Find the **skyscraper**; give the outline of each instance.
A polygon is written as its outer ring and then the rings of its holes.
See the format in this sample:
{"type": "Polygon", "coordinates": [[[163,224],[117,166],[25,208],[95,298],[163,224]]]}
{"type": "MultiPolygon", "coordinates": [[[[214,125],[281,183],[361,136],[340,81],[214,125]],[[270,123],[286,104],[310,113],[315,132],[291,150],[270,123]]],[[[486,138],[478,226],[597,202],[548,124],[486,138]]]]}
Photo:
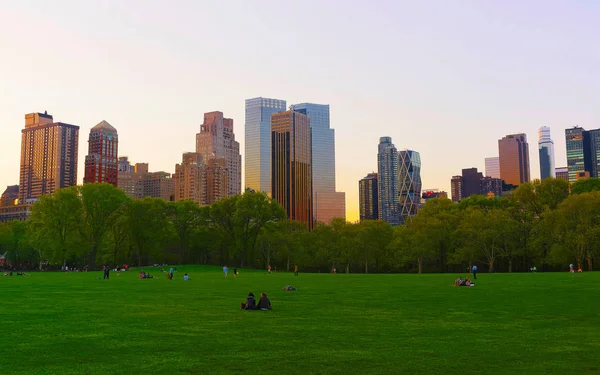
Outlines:
{"type": "Polygon", "coordinates": [[[77,166],[79,126],[57,122],[53,122],[53,117],[45,113],[32,113],[25,115],[25,127],[22,131],[20,170],[19,198],[22,203],[35,199],[44,194],[51,194],[58,189],[77,185],[77,166]]]}
{"type": "Polygon", "coordinates": [[[245,100],[245,187],[258,191],[264,192],[270,195],[271,191],[271,116],[276,113],[282,112],[286,110],[286,100],[280,100],[259,97],[245,100]]]}
{"type": "Polygon", "coordinates": [[[462,186],[461,199],[470,197],[472,195],[477,195],[481,194],[481,181],[483,177],[482,173],[478,172],[477,168],[469,168],[467,169],[462,169],[462,186]]]}
{"type": "Polygon", "coordinates": [[[409,218],[417,214],[421,199],[421,192],[422,186],[420,173],[421,169],[420,153],[412,150],[401,150],[398,155],[399,171],[399,199],[400,221],[402,223],[408,222],[409,218]]]}
{"type": "Polygon", "coordinates": [[[580,172],[588,172],[590,177],[596,178],[599,177],[600,157],[600,129],[588,131],[580,127],[575,127],[570,129],[565,129],[567,156],[567,164],[570,182],[575,182],[578,175],[584,176],[580,172]]]}
{"type": "Polygon", "coordinates": [[[272,153],[271,182],[272,186],[271,191],[273,199],[280,203],[286,211],[290,219],[305,222],[309,230],[312,230],[314,223],[313,211],[312,164],[312,142],[310,121],[307,115],[290,110],[272,115],[271,123],[272,133],[271,145],[272,153]]]}
{"type": "Polygon", "coordinates": [[[538,129],[538,135],[539,156],[540,168],[540,178],[543,180],[550,177],[555,177],[555,166],[554,147],[554,143],[550,136],[550,127],[544,126],[538,129]]]}
{"type": "MultiPolygon", "coordinates": [[[[224,159],[229,179],[228,187],[229,189],[228,195],[230,196],[241,193],[241,156],[239,150],[239,144],[235,139],[233,128],[233,120],[228,118],[224,118],[222,112],[217,111],[204,114],[204,122],[201,126],[200,132],[196,137],[196,152],[201,155],[202,159],[207,166],[210,159],[224,159]]],[[[212,165],[220,164],[218,162],[212,165]]]]}
{"type": "Polygon", "coordinates": [[[457,176],[453,176],[451,180],[451,191],[452,201],[457,202],[459,202],[462,198],[462,192],[463,180],[462,176],[458,175],[457,176]]]}
{"type": "Polygon", "coordinates": [[[313,210],[316,221],[329,224],[333,218],[345,218],[345,193],[341,192],[336,192],[335,167],[335,130],[330,128],[330,114],[329,105],[325,105],[309,103],[291,105],[291,109],[309,116],[312,134],[312,162],[313,184],[313,210]]]}
{"type": "Polygon", "coordinates": [[[379,219],[387,222],[393,225],[400,225],[399,206],[399,190],[398,186],[399,180],[399,165],[398,152],[392,141],[391,137],[381,137],[378,147],[378,197],[379,219]]]}
{"type": "Polygon", "coordinates": [[[360,221],[369,220],[379,220],[378,199],[378,173],[369,173],[368,175],[359,181],[359,201],[360,221]]]}
{"type": "Polygon", "coordinates": [[[490,158],[485,158],[485,176],[495,178],[500,178],[500,170],[499,157],[488,157],[490,158]]]}
{"type": "Polygon", "coordinates": [[[529,151],[526,134],[515,134],[508,135],[498,141],[499,151],[500,177],[507,184],[517,186],[530,180],[530,174],[529,151]]]}
{"type": "Polygon", "coordinates": [[[88,154],[85,160],[85,166],[84,183],[107,183],[118,186],[118,137],[117,130],[107,122],[103,120],[91,129],[88,144],[88,154]]]}

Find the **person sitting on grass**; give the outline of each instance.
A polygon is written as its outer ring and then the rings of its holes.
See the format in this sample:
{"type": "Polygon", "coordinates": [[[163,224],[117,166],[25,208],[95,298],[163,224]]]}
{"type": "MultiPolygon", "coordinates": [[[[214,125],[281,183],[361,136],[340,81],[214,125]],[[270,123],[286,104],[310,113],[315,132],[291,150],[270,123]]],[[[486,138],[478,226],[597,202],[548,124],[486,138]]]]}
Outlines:
{"type": "Polygon", "coordinates": [[[251,291],[248,295],[248,296],[245,303],[241,303],[241,309],[244,310],[256,310],[257,308],[255,298],[253,293],[251,291]]]}
{"type": "Polygon", "coordinates": [[[269,299],[265,293],[261,293],[259,301],[257,308],[264,311],[265,310],[270,310],[272,309],[270,300],[269,299]]]}
{"type": "Polygon", "coordinates": [[[184,279],[185,281],[189,280],[189,277],[187,273],[184,274],[184,279]]]}
{"type": "Polygon", "coordinates": [[[469,276],[466,276],[463,286],[475,286],[475,284],[470,282],[469,276]]]}
{"type": "Polygon", "coordinates": [[[458,276],[460,277],[456,280],[455,281],[455,286],[461,286],[465,283],[464,282],[462,278],[462,276],[458,276]]]}

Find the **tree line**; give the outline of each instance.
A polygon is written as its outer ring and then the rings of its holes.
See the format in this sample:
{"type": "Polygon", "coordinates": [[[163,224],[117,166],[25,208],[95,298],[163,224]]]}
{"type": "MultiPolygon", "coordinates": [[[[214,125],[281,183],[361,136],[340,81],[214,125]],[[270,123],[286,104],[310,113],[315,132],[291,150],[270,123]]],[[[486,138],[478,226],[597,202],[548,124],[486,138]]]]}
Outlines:
{"type": "Polygon", "coordinates": [[[14,266],[29,269],[68,266],[73,267],[125,264],[144,266],[157,263],[223,265],[227,264],[244,267],[264,268],[269,265],[289,270],[297,263],[303,271],[330,272],[335,268],[340,272],[463,272],[475,264],[490,271],[528,271],[532,266],[547,270],[562,270],[571,262],[591,271],[600,255],[600,179],[587,179],[571,184],[563,180],[550,178],[522,184],[507,197],[493,198],[473,196],[456,203],[446,199],[432,199],[404,226],[393,227],[380,220],[348,223],[343,219],[334,219],[329,225],[319,224],[309,233],[305,223],[289,220],[281,206],[263,193],[249,191],[220,201],[210,206],[201,207],[191,201],[167,202],[159,198],[130,199],[120,189],[108,184],[90,184],[58,190],[55,194],[43,196],[34,204],[29,221],[0,224],[0,254],[7,252],[7,262],[14,266]]]}

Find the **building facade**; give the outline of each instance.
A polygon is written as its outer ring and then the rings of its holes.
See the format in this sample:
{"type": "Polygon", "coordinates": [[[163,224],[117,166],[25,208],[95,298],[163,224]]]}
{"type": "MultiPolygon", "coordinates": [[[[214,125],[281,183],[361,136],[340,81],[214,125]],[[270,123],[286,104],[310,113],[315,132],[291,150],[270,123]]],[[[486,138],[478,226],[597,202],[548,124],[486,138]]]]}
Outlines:
{"type": "Polygon", "coordinates": [[[550,134],[550,127],[544,126],[538,129],[538,135],[539,160],[540,166],[540,178],[543,180],[550,177],[555,177],[555,167],[554,144],[550,134]]]}
{"type": "Polygon", "coordinates": [[[420,171],[421,173],[421,161],[419,152],[411,150],[401,150],[398,155],[399,173],[398,171],[399,181],[398,187],[399,199],[400,223],[406,223],[411,217],[416,215],[421,203],[421,195],[422,185],[420,171]]]}
{"type": "Polygon", "coordinates": [[[227,166],[227,161],[223,158],[210,158],[206,161],[200,153],[184,153],[182,157],[182,163],[176,165],[176,172],[173,176],[174,184],[174,201],[191,200],[202,206],[210,205],[230,196],[230,186],[229,188],[230,177],[227,166]]]}
{"type": "Polygon", "coordinates": [[[272,198],[281,204],[286,211],[290,219],[305,222],[309,230],[312,230],[314,223],[313,211],[312,164],[312,141],[310,120],[308,116],[299,112],[291,110],[271,115],[271,121],[272,136],[271,141],[271,158],[272,162],[271,169],[271,190],[272,198]]]}
{"type": "Polygon", "coordinates": [[[378,197],[379,219],[387,222],[393,225],[400,225],[399,204],[399,165],[398,152],[390,137],[381,137],[379,142],[377,159],[378,163],[378,197]]]}
{"type": "Polygon", "coordinates": [[[313,210],[316,221],[329,224],[333,218],[346,218],[345,211],[345,193],[336,191],[335,152],[335,132],[330,126],[330,110],[329,105],[325,105],[310,103],[295,104],[291,106],[291,109],[309,116],[312,135],[312,165],[313,187],[313,210]]]}
{"type": "Polygon", "coordinates": [[[22,137],[20,166],[19,199],[21,203],[27,203],[44,194],[52,194],[58,189],[77,185],[77,166],[79,130],[78,126],[53,121],[53,117],[45,113],[30,113],[25,116],[25,127],[22,131],[22,137]]]}
{"type": "MultiPolygon", "coordinates": [[[[233,120],[228,118],[224,118],[223,113],[218,111],[204,113],[204,120],[200,130],[196,137],[196,152],[202,157],[207,166],[210,159],[223,159],[225,162],[225,167],[229,177],[229,183],[227,184],[229,189],[228,196],[241,194],[241,157],[239,149],[239,144],[235,139],[233,120]]],[[[221,164],[221,161],[215,164],[221,164]]]]}
{"type": "Polygon", "coordinates": [[[451,198],[453,202],[459,202],[462,198],[462,176],[460,175],[456,175],[451,178],[451,198]]]}
{"type": "Polygon", "coordinates": [[[158,172],[150,172],[144,175],[142,182],[143,197],[150,197],[161,198],[166,201],[174,201],[174,194],[175,192],[174,181],[171,177],[171,174],[163,171],[158,172]]]}
{"type": "Polygon", "coordinates": [[[500,178],[500,170],[499,157],[488,157],[490,158],[485,158],[485,176],[495,178],[500,178]]]}
{"type": "Polygon", "coordinates": [[[272,135],[271,130],[271,116],[276,113],[286,111],[286,101],[282,100],[257,97],[259,98],[247,99],[245,104],[245,187],[256,191],[260,191],[271,195],[271,139],[272,135]]]}
{"type": "Polygon", "coordinates": [[[368,175],[359,181],[359,209],[360,221],[369,220],[379,220],[378,199],[378,173],[369,173],[368,175]]]}
{"type": "Polygon", "coordinates": [[[18,185],[14,185],[12,186],[8,186],[0,197],[0,206],[11,206],[17,204],[18,204],[19,191],[19,187],[18,185]]]}
{"type": "Polygon", "coordinates": [[[480,181],[480,194],[489,197],[501,197],[503,190],[503,184],[502,179],[489,177],[485,176],[480,181]]]}
{"type": "Polygon", "coordinates": [[[555,175],[557,179],[562,179],[566,181],[569,181],[569,172],[568,167],[559,167],[555,169],[555,175]]]}
{"type": "Polygon", "coordinates": [[[530,174],[529,151],[526,134],[513,134],[504,137],[498,141],[499,152],[500,178],[507,184],[517,186],[522,183],[530,181],[530,174]]]}
{"type": "Polygon", "coordinates": [[[481,194],[481,181],[484,175],[476,169],[478,168],[469,168],[467,169],[462,169],[462,186],[461,199],[469,197],[473,195],[477,195],[481,194]]]}
{"type": "Polygon", "coordinates": [[[596,178],[599,177],[600,159],[600,129],[587,131],[580,127],[576,127],[565,130],[567,155],[567,165],[569,176],[569,182],[575,182],[578,176],[586,176],[582,174],[579,172],[588,172],[590,177],[596,178]]]}
{"type": "Polygon", "coordinates": [[[88,154],[85,160],[85,166],[84,183],[107,183],[118,186],[118,134],[116,129],[104,120],[91,129],[88,142],[88,154]]]}

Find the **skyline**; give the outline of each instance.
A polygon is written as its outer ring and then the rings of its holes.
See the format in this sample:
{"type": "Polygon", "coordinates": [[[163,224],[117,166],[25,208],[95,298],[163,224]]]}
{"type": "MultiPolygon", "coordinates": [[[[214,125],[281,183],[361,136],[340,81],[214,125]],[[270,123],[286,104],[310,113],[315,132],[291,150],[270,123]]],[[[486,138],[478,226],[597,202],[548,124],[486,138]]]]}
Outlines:
{"type": "Polygon", "coordinates": [[[526,4],[469,2],[458,5],[439,2],[360,4],[304,2],[303,8],[264,0],[258,6],[240,1],[199,4],[184,2],[176,9],[153,1],[139,4],[110,1],[92,5],[71,1],[48,4],[37,0],[0,5],[0,40],[6,53],[0,64],[1,99],[0,104],[0,189],[19,183],[20,134],[25,113],[48,111],[57,121],[81,126],[77,182],[82,182],[86,150],[84,137],[94,125],[105,119],[120,131],[119,155],[173,174],[183,152],[193,152],[202,112],[221,111],[233,120],[244,164],[244,100],[256,97],[281,98],[290,103],[312,102],[331,105],[331,127],[336,131],[336,190],[346,192],[347,219],[358,220],[358,180],[377,169],[377,145],[379,137],[390,136],[398,149],[413,149],[421,154],[423,188],[450,191],[450,179],[464,168],[484,169],[484,157],[497,156],[497,140],[508,134],[526,133],[530,142],[531,179],[539,178],[539,159],[533,151],[538,127],[550,126],[555,144],[556,167],[566,166],[564,129],[578,125],[587,129],[600,128],[599,92],[600,78],[595,72],[600,52],[592,48],[600,26],[594,23],[600,14],[599,3],[561,4],[533,1],[526,4]],[[289,40],[304,40],[308,53],[292,56],[286,52],[289,40]],[[284,20],[277,16],[286,8],[293,9],[298,18],[284,20]],[[194,20],[197,14],[213,14],[201,23],[194,20]],[[229,28],[218,27],[226,16],[229,28]]]}

